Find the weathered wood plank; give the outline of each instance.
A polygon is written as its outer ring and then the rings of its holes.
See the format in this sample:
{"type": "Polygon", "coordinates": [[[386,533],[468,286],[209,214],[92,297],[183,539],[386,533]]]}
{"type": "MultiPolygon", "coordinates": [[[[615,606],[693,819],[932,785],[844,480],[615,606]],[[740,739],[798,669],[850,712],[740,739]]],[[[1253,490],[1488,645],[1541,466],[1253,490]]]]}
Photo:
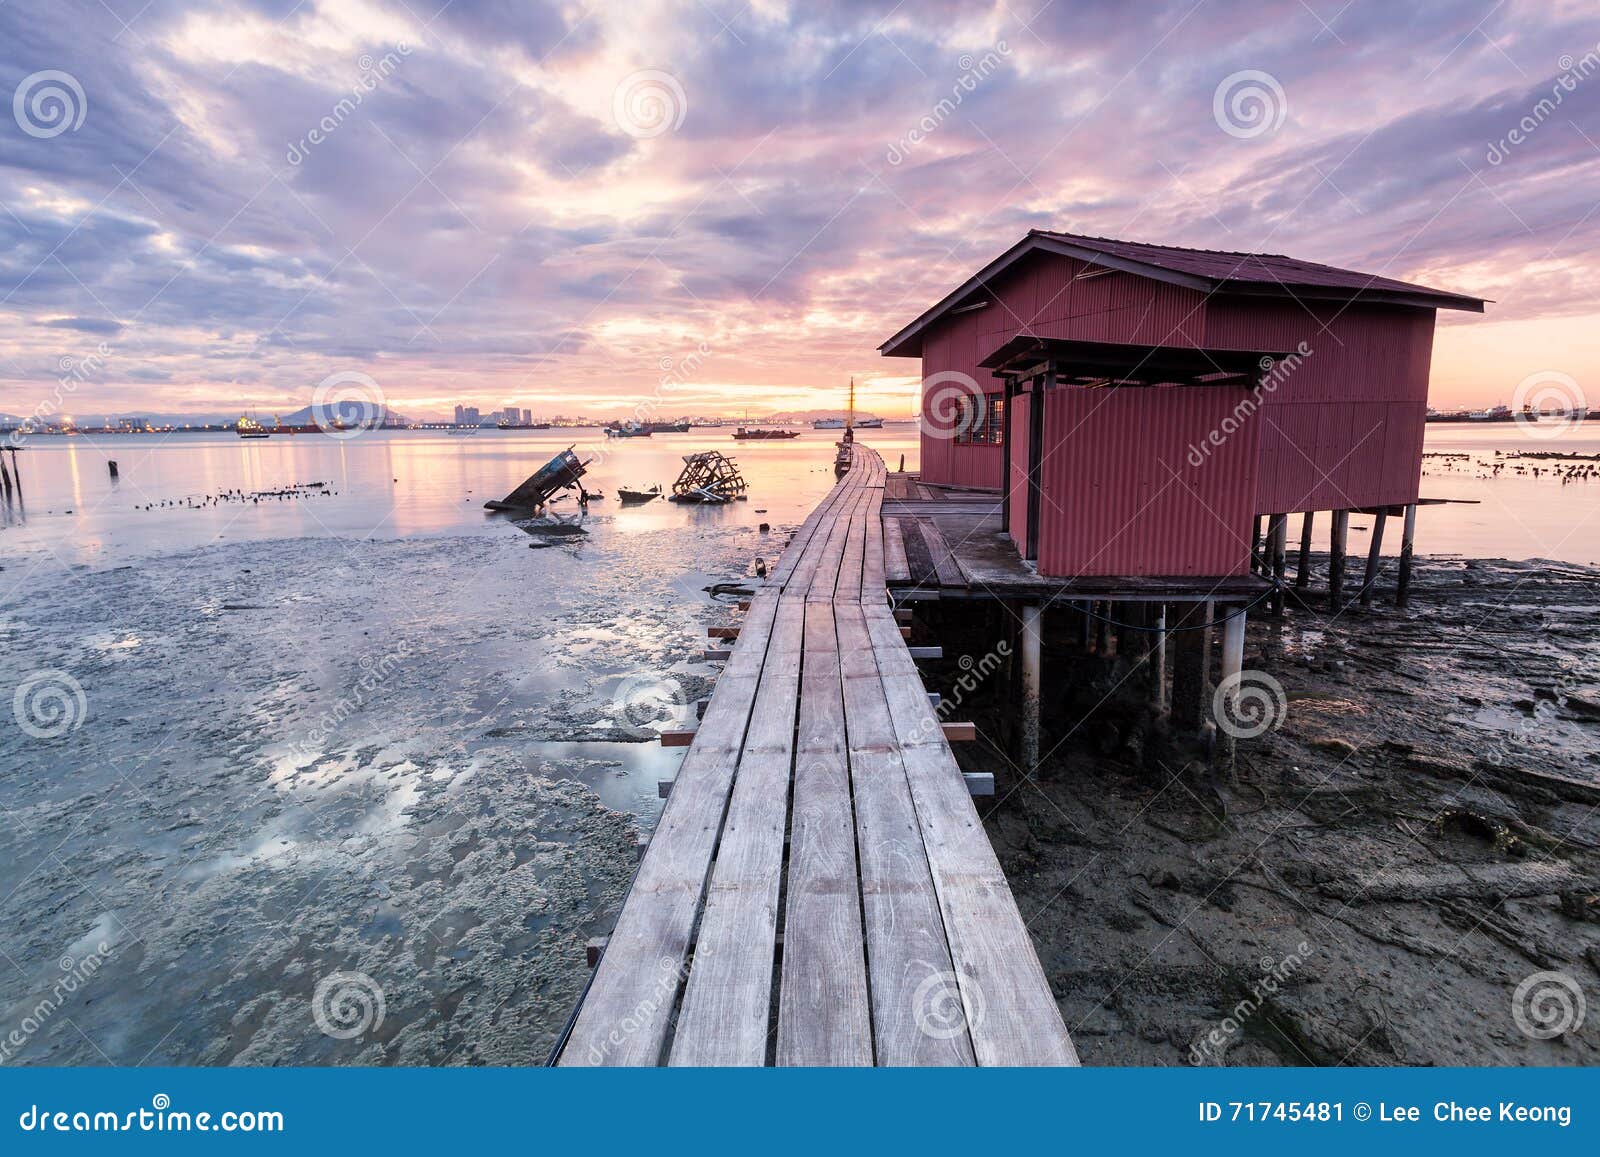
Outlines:
{"type": "Polygon", "coordinates": [[[963,1019],[949,1014],[961,1005],[936,894],[863,610],[857,606],[837,608],[837,620],[848,734],[877,1062],[883,1065],[972,1065],[975,1059],[963,1019]]]}
{"type": "Polygon", "coordinates": [[[805,646],[795,766],[776,1058],[779,1065],[871,1065],[873,1058],[847,756],[844,744],[844,707],[832,602],[810,602],[805,604],[805,646]]]}
{"type": "Polygon", "coordinates": [[[804,604],[781,600],[768,649],[767,662],[747,732],[707,898],[671,1051],[672,1065],[760,1066],[767,1060],[775,946],[804,625],[804,604]]]}

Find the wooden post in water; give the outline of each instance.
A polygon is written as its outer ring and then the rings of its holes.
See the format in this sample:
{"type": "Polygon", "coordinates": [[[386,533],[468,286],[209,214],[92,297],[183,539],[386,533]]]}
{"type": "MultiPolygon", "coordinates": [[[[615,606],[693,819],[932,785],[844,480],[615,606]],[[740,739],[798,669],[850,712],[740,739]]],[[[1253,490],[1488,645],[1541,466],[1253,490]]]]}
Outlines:
{"type": "Polygon", "coordinates": [[[118,463],[114,460],[108,460],[109,477],[114,480],[119,479],[119,474],[118,463]]]}
{"type": "Polygon", "coordinates": [[[1270,603],[1272,615],[1277,618],[1282,616],[1284,609],[1284,600],[1283,585],[1286,568],[1287,513],[1281,513],[1270,516],[1268,533],[1271,568],[1271,574],[1274,584],[1274,588],[1270,603]]]}
{"type": "Polygon", "coordinates": [[[1209,703],[1209,662],[1213,605],[1209,600],[1176,604],[1176,618],[1172,625],[1174,649],[1172,685],[1172,718],[1177,727],[1184,731],[1197,732],[1207,723],[1209,703]]]}
{"type": "Polygon", "coordinates": [[[1235,737],[1224,722],[1237,719],[1238,678],[1241,674],[1245,638],[1246,610],[1244,606],[1222,608],[1223,626],[1219,688],[1223,689],[1223,701],[1221,705],[1217,753],[1223,766],[1232,770],[1235,756],[1235,737]]]}
{"type": "Polygon", "coordinates": [[[1382,539],[1387,518],[1387,509],[1377,511],[1374,522],[1363,584],[1360,595],[1360,602],[1364,607],[1370,604],[1379,568],[1382,539]]]}
{"type": "Polygon", "coordinates": [[[1330,535],[1329,586],[1329,610],[1338,613],[1342,603],[1342,588],[1345,573],[1349,510],[1332,510],[1332,526],[1330,535]]]}
{"type": "Polygon", "coordinates": [[[1022,726],[1021,760],[1025,776],[1036,773],[1040,754],[1040,736],[1042,641],[1042,605],[1036,602],[1024,603],[1021,609],[1022,726]]]}
{"type": "Polygon", "coordinates": [[[1416,521],[1417,503],[1406,505],[1403,528],[1395,604],[1401,607],[1407,606],[1412,573],[1415,525],[1416,521]]]}
{"type": "Polygon", "coordinates": [[[13,486],[10,472],[5,463],[4,449],[0,449],[0,491],[2,491],[8,503],[12,496],[13,486]]]}
{"type": "Polygon", "coordinates": [[[1152,702],[1158,711],[1166,708],[1166,684],[1168,639],[1167,622],[1168,612],[1166,604],[1160,604],[1156,615],[1155,654],[1155,662],[1152,681],[1152,702]]]}
{"type": "Polygon", "coordinates": [[[1295,584],[1297,588],[1304,588],[1309,584],[1310,574],[1310,557],[1313,538],[1314,512],[1306,511],[1303,516],[1296,580],[1295,584]]]}

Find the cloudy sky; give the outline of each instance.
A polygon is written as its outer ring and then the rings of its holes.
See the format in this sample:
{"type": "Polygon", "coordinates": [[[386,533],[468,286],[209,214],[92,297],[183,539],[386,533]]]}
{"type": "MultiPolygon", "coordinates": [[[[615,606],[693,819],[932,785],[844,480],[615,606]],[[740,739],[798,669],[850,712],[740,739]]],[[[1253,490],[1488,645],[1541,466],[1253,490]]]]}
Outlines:
{"type": "Polygon", "coordinates": [[[0,0],[0,228],[0,412],[27,413],[70,378],[69,413],[294,408],[331,374],[367,374],[401,413],[434,417],[459,400],[552,413],[619,413],[671,375],[685,413],[836,405],[849,374],[870,378],[864,401],[886,415],[911,411],[916,365],[876,355],[889,334],[1033,226],[1229,250],[1283,252],[1496,299],[1486,316],[1443,314],[1434,367],[1434,404],[1505,402],[1527,374],[1559,370],[1599,395],[1600,19],[1592,2],[1303,0],[1275,3],[976,2],[379,0],[0,0]]]}

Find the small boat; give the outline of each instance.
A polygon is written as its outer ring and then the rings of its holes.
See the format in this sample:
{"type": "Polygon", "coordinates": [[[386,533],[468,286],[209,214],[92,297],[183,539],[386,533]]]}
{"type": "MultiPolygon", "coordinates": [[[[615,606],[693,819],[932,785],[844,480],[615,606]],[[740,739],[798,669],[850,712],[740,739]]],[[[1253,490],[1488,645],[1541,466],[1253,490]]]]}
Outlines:
{"type": "Polygon", "coordinates": [[[258,422],[242,414],[235,425],[238,436],[242,439],[265,439],[270,437],[270,432],[258,422]]]}
{"type": "Polygon", "coordinates": [[[624,504],[641,504],[652,500],[662,495],[663,491],[661,485],[657,484],[645,489],[633,487],[619,487],[617,492],[619,500],[624,504]]]}
{"type": "Polygon", "coordinates": [[[882,429],[884,424],[882,419],[877,417],[867,417],[855,421],[854,428],[859,429],[882,429]]]}
{"type": "Polygon", "coordinates": [[[651,426],[631,421],[626,423],[615,422],[603,428],[607,437],[616,438],[647,437],[651,436],[652,432],[651,426]]]}
{"type": "Polygon", "coordinates": [[[820,430],[824,430],[843,429],[845,425],[844,419],[840,418],[826,418],[813,421],[813,429],[820,430]]]}
{"type": "Polygon", "coordinates": [[[651,433],[678,433],[689,432],[691,425],[686,419],[674,422],[662,421],[648,423],[646,429],[651,433]]]}
{"type": "Polygon", "coordinates": [[[735,440],[779,440],[797,438],[800,432],[775,429],[751,428],[740,426],[732,436],[735,440]]]}

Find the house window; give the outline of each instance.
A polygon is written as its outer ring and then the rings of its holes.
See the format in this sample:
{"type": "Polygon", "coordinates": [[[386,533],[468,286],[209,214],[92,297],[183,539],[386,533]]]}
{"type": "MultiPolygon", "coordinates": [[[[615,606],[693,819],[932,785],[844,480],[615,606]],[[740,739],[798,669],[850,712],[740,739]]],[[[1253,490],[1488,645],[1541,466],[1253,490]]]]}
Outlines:
{"type": "Polygon", "coordinates": [[[958,444],[982,445],[1000,445],[1003,440],[1003,424],[1005,400],[1002,394],[987,394],[980,397],[965,397],[961,399],[962,411],[956,427],[958,444]]]}

